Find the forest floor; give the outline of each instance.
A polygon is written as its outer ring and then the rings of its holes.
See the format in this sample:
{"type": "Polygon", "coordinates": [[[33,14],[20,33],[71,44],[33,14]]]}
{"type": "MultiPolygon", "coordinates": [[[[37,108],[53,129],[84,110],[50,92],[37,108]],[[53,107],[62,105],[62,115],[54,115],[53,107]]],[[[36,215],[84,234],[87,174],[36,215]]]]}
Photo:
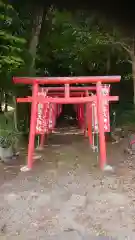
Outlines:
{"type": "Polygon", "coordinates": [[[97,165],[97,161],[96,154],[92,153],[87,139],[80,135],[75,128],[70,128],[70,132],[67,128],[61,130],[61,134],[56,133],[49,137],[48,143],[40,154],[42,155],[41,159],[35,162],[33,170],[29,172],[20,172],[20,168],[26,157],[26,149],[21,151],[20,160],[12,165],[8,165],[0,164],[0,239],[13,240],[17,239],[28,240],[40,239],[47,240],[65,240],[69,239],[73,240],[116,239],[135,239],[135,157],[129,158],[125,155],[123,150],[126,145],[126,139],[122,140],[119,144],[114,144],[108,143],[108,157],[109,163],[115,167],[113,172],[102,172],[97,165]],[[71,134],[66,134],[68,132],[71,134]]]}

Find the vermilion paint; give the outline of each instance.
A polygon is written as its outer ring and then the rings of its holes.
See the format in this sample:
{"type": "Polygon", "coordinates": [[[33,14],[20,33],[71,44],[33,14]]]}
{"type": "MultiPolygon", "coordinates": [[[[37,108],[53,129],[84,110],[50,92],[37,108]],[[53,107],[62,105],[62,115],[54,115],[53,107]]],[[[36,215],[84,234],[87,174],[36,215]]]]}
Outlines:
{"type": "Polygon", "coordinates": [[[93,77],[50,77],[37,78],[22,77],[24,78],[16,77],[13,78],[14,83],[32,84],[32,95],[24,98],[17,98],[18,103],[24,102],[31,103],[31,114],[30,129],[28,151],[28,159],[27,164],[29,169],[31,169],[33,164],[34,143],[36,132],[36,127],[37,107],[39,103],[44,105],[45,108],[48,103],[53,105],[58,104],[56,110],[53,110],[51,116],[52,126],[50,130],[49,123],[50,117],[49,110],[45,116],[46,118],[46,130],[44,127],[44,132],[42,131],[40,144],[42,147],[44,143],[45,133],[51,131],[52,131],[55,126],[56,119],[61,112],[61,108],[62,104],[75,104],[80,127],[84,126],[86,128],[84,121],[84,103],[86,106],[86,119],[87,123],[89,140],[90,144],[92,144],[92,112],[91,108],[92,102],[96,102],[99,135],[100,151],[100,166],[103,170],[107,162],[106,153],[106,147],[104,129],[103,106],[103,100],[112,101],[118,101],[118,96],[103,96],[101,89],[103,88],[101,83],[105,83],[120,82],[120,76],[95,76],[93,77]],[[46,87],[45,90],[47,92],[47,96],[38,96],[39,84],[64,84],[64,87],[46,87]],[[93,86],[87,86],[83,87],[77,86],[72,86],[70,85],[78,83],[97,83],[93,86]],[[89,96],[88,91],[96,91],[95,95],[89,96]]]}

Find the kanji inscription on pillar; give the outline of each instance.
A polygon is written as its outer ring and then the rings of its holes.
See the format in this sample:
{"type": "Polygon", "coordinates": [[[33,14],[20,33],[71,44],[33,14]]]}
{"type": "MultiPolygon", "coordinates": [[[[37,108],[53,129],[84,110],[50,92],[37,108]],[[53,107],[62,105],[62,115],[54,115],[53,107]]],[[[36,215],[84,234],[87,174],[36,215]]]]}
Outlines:
{"type": "MultiPolygon", "coordinates": [[[[104,131],[106,132],[110,132],[110,123],[109,108],[109,101],[104,99],[103,100],[103,109],[104,123],[104,131]]],[[[105,85],[103,86],[102,87],[102,95],[108,97],[109,97],[110,91],[110,85],[105,85]]]]}
{"type": "MultiPolygon", "coordinates": [[[[102,111],[103,111],[104,127],[104,131],[106,132],[110,132],[110,123],[109,108],[109,101],[104,99],[103,97],[103,106],[102,111]]],[[[92,108],[93,122],[92,120],[93,124],[94,132],[98,132],[98,125],[97,110],[97,106],[96,102],[93,102],[92,104],[92,108]]],[[[102,85],[102,96],[104,96],[108,97],[110,93],[110,85],[102,85]]]]}
{"type": "MultiPolygon", "coordinates": [[[[42,134],[46,132],[47,132],[48,126],[48,119],[47,115],[49,114],[47,114],[49,110],[49,104],[48,102],[44,104],[40,103],[37,104],[37,115],[36,130],[36,134],[42,134]]],[[[38,94],[38,96],[41,96],[45,98],[47,94],[46,95],[46,91],[45,88],[40,88],[38,94]]]]}

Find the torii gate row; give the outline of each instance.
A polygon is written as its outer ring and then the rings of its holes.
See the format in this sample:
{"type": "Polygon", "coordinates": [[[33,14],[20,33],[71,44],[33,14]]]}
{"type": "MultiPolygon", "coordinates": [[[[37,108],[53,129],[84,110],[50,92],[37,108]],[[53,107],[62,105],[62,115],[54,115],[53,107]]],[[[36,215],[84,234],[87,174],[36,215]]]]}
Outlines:
{"type": "Polygon", "coordinates": [[[45,104],[45,103],[70,104],[74,104],[85,103],[96,102],[97,106],[98,128],[99,134],[100,156],[100,167],[103,171],[107,165],[106,147],[105,138],[104,125],[103,106],[103,100],[110,101],[118,101],[118,96],[109,96],[107,97],[102,95],[102,83],[106,84],[109,83],[119,82],[121,78],[120,76],[93,76],[87,77],[83,76],[81,77],[34,77],[36,78],[30,77],[13,77],[13,82],[15,83],[32,85],[32,95],[25,98],[18,98],[16,102],[28,102],[32,103],[31,108],[30,134],[29,135],[28,155],[27,164],[27,170],[31,170],[33,163],[33,159],[34,145],[36,129],[36,123],[37,103],[41,103],[45,104]],[[39,89],[39,85],[47,85],[60,84],[65,86],[63,87],[46,87],[49,96],[45,97],[41,96],[38,96],[39,89]],[[83,87],[77,86],[69,86],[75,84],[85,84],[87,83],[97,84],[94,86],[87,86],[83,87]],[[76,97],[76,93],[72,94],[72,91],[79,91],[82,93],[87,93],[82,96],[76,97]],[[95,91],[95,95],[89,96],[88,91],[95,91]],[[60,97],[56,94],[60,94],[60,91],[64,91],[60,97]],[[53,91],[55,94],[50,95],[53,91]]]}

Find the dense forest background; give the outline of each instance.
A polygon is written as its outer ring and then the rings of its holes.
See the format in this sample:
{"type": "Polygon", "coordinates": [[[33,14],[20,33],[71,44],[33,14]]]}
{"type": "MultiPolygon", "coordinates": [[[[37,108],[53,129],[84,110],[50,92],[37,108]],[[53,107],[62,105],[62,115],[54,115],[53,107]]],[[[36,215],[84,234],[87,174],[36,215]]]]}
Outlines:
{"type": "Polygon", "coordinates": [[[0,1],[0,96],[1,128],[7,127],[7,123],[11,124],[12,121],[16,130],[27,132],[29,119],[29,107],[24,104],[17,106],[15,101],[15,97],[28,95],[31,89],[27,86],[15,86],[12,82],[12,76],[58,76],[91,75],[121,75],[121,84],[112,84],[112,93],[120,96],[120,102],[113,105],[117,113],[117,120],[118,124],[126,124],[135,121],[134,105],[135,103],[135,43],[133,34],[129,34],[114,21],[109,20],[106,16],[101,15],[98,11],[78,10],[70,11],[70,9],[62,10],[53,5],[48,7],[41,3],[38,5],[31,1],[22,4],[18,1],[11,1],[10,4],[4,1],[0,1]],[[10,105],[15,109],[13,119],[15,120],[11,121],[12,117],[11,114],[7,114],[8,110],[8,105],[10,105]]]}

